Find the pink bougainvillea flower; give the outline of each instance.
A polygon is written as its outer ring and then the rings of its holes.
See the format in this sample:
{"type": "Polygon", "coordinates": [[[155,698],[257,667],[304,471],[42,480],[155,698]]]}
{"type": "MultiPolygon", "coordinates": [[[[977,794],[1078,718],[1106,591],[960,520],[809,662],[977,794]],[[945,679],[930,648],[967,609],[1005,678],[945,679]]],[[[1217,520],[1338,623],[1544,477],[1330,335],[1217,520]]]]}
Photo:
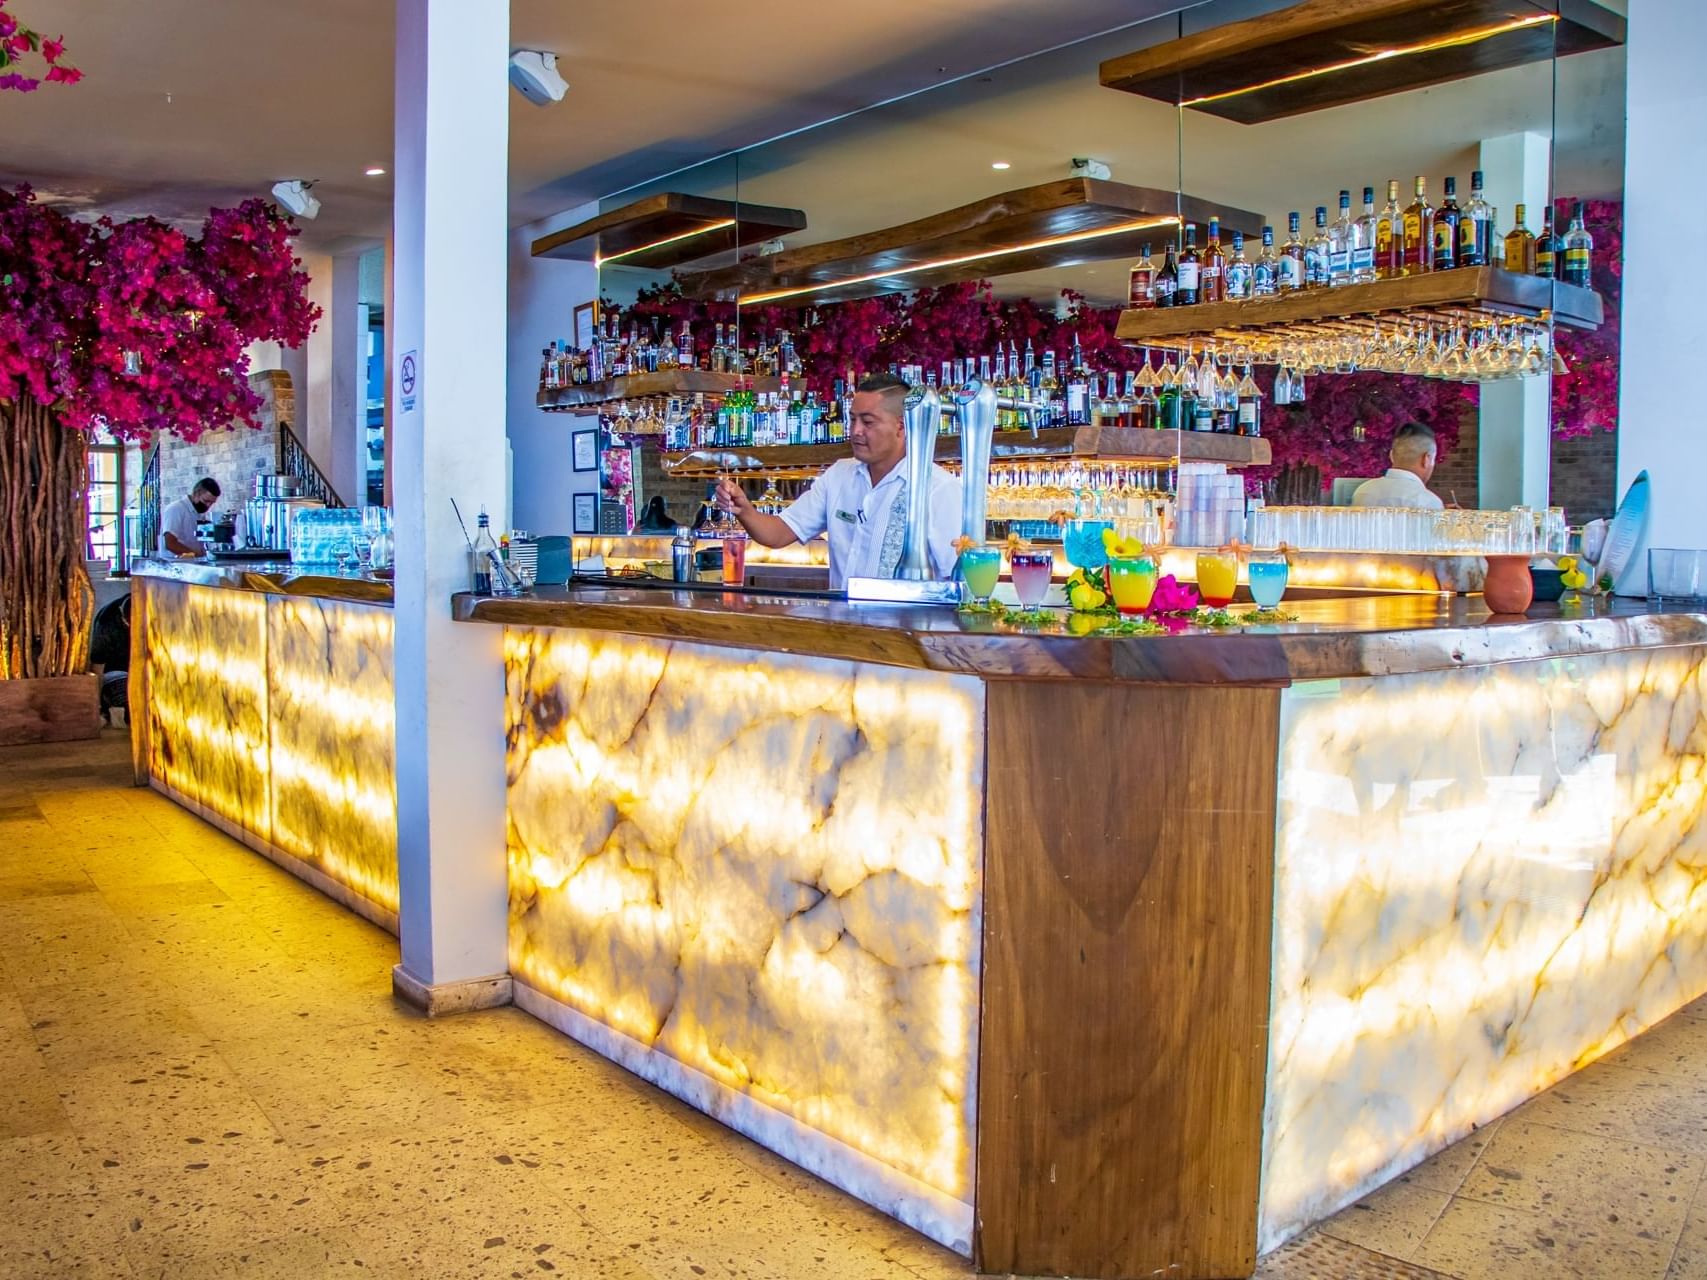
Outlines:
{"type": "Polygon", "coordinates": [[[12,35],[17,29],[17,20],[4,12],[3,6],[0,6],[0,38],[12,35]]]}
{"type": "Polygon", "coordinates": [[[13,72],[0,75],[0,90],[12,90],[20,92],[30,92],[36,90],[39,86],[40,80],[13,72]]]}
{"type": "Polygon", "coordinates": [[[48,82],[75,84],[82,79],[83,73],[78,69],[64,65],[53,65],[48,69],[45,78],[48,82]]]}
{"type": "Polygon", "coordinates": [[[1189,614],[1196,610],[1200,602],[1199,594],[1195,587],[1179,583],[1173,575],[1164,575],[1157,582],[1148,611],[1151,615],[1180,615],[1189,614]]]}
{"type": "Polygon", "coordinates": [[[65,49],[65,45],[63,37],[52,39],[43,39],[41,46],[41,53],[45,60],[51,64],[56,63],[63,54],[65,49]]]}

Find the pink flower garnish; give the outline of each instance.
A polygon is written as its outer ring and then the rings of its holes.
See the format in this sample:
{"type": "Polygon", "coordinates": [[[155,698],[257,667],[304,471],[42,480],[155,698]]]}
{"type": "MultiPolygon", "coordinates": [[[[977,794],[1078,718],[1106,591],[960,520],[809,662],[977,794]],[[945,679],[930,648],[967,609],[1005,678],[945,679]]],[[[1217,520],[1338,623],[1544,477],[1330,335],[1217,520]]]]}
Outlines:
{"type": "Polygon", "coordinates": [[[1188,614],[1196,610],[1200,602],[1199,594],[1195,587],[1180,584],[1172,574],[1158,579],[1148,611],[1152,615],[1188,614]]]}
{"type": "Polygon", "coordinates": [[[63,54],[65,49],[63,37],[53,39],[43,39],[41,47],[41,53],[45,60],[51,64],[56,63],[63,54]]]}
{"type": "Polygon", "coordinates": [[[49,67],[45,77],[48,82],[53,82],[69,84],[77,84],[83,77],[83,73],[78,69],[69,66],[59,65],[54,65],[49,67]]]}

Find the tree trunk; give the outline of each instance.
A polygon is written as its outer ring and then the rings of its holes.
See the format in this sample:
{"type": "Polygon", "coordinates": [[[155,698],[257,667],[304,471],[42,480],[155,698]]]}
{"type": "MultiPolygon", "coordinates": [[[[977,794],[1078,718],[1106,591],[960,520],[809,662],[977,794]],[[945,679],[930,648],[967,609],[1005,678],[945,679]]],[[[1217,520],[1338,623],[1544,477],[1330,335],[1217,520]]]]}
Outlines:
{"type": "Polygon", "coordinates": [[[0,401],[0,679],[63,676],[86,671],[94,598],[84,559],[86,528],[87,441],[83,433],[63,429],[49,408],[28,397],[0,401]]]}

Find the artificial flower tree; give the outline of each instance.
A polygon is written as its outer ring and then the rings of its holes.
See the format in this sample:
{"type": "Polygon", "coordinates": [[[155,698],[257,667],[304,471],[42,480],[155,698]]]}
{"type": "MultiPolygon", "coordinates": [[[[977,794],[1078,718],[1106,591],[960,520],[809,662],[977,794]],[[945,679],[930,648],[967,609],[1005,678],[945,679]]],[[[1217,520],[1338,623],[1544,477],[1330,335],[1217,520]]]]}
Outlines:
{"type": "Polygon", "coordinates": [[[93,596],[83,560],[88,433],[101,428],[120,440],[146,440],[161,434],[194,441],[204,430],[240,423],[255,427],[261,399],[248,387],[246,346],[257,341],[305,342],[320,312],[305,296],[307,277],[291,246],[298,229],[271,205],[257,199],[209,214],[196,239],[156,219],[80,221],[36,201],[30,189],[0,190],[0,679],[66,676],[86,669],[93,596]]]}

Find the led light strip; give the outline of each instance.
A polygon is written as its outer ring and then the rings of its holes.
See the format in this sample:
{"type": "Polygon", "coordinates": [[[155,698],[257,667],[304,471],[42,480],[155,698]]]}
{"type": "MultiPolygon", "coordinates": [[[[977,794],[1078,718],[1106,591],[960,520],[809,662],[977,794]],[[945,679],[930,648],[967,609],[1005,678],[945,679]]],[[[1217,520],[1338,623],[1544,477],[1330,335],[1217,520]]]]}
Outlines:
{"type": "Polygon", "coordinates": [[[735,225],[736,219],[729,218],[615,254],[608,256],[595,255],[594,262],[595,268],[622,258],[642,253],[735,225]]]}
{"type": "Polygon", "coordinates": [[[1559,20],[1559,15],[1547,13],[1517,19],[1494,26],[1480,28],[1420,44],[1384,50],[1343,62],[1300,72],[1261,83],[1181,102],[1181,107],[1193,107],[1365,66],[1399,57],[1476,43],[1505,33],[1559,20]]]}
{"type": "Polygon", "coordinates": [[[738,304],[757,304],[827,289],[840,288],[882,279],[894,278],[928,270],[1148,229],[1180,224],[1181,220],[1177,215],[1141,220],[1039,240],[1014,246],[983,251],[850,278],[738,297],[738,304]]]}

